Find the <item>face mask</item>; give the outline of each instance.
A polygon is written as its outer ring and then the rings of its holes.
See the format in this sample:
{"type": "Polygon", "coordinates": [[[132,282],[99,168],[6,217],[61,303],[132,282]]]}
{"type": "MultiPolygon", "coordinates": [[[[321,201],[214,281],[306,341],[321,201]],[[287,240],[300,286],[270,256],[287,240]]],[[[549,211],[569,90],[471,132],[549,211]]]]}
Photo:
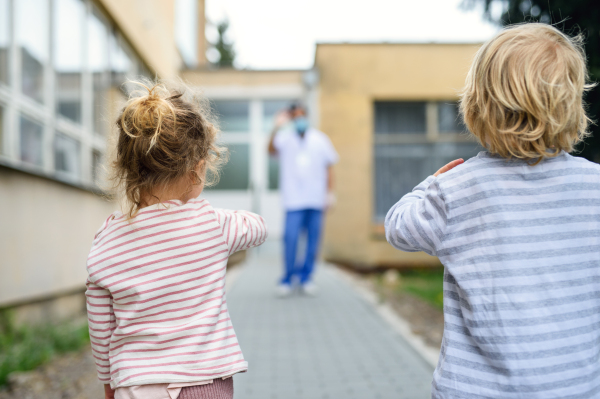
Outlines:
{"type": "Polygon", "coordinates": [[[308,127],[308,121],[306,117],[301,116],[294,119],[294,125],[298,134],[304,134],[306,131],[308,127]]]}

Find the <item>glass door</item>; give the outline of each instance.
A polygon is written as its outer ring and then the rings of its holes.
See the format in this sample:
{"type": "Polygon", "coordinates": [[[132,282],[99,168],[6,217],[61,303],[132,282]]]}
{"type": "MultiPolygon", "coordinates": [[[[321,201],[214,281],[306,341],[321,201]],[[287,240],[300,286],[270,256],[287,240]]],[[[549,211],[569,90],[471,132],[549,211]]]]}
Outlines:
{"type": "Polygon", "coordinates": [[[283,211],[280,198],[278,179],[278,159],[268,154],[268,144],[273,127],[273,121],[277,112],[288,107],[294,101],[291,99],[253,99],[215,99],[211,101],[212,108],[220,124],[222,143],[229,148],[230,160],[223,168],[219,184],[204,191],[204,195],[214,207],[249,210],[258,213],[265,218],[269,228],[269,240],[280,239],[283,229],[283,211]]]}

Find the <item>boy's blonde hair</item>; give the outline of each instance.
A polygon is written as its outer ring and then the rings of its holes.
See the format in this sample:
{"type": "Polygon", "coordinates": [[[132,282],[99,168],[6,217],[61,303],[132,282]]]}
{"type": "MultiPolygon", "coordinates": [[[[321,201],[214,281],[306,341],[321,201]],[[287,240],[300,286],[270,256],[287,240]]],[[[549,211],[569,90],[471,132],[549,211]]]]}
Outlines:
{"type": "Polygon", "coordinates": [[[489,151],[506,158],[518,158],[538,161],[544,158],[558,155],[562,149],[568,153],[589,134],[586,129],[590,120],[586,114],[583,103],[583,94],[594,85],[587,84],[588,77],[581,35],[571,38],[550,25],[539,23],[531,23],[512,26],[505,29],[480,48],[476,55],[466,79],[466,84],[461,94],[460,109],[467,127],[489,151]]]}

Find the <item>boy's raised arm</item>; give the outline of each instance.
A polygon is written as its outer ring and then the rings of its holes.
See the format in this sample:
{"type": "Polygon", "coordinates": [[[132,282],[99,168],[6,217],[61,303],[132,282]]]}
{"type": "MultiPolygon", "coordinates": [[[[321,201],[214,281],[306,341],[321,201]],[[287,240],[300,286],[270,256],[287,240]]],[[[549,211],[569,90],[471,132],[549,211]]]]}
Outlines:
{"type": "Polygon", "coordinates": [[[443,240],[447,222],[447,216],[444,197],[436,180],[437,176],[446,172],[465,161],[458,159],[442,167],[434,174],[415,187],[412,192],[407,194],[388,211],[385,220],[386,239],[391,245],[400,250],[408,252],[423,251],[431,255],[435,255],[443,240]]]}

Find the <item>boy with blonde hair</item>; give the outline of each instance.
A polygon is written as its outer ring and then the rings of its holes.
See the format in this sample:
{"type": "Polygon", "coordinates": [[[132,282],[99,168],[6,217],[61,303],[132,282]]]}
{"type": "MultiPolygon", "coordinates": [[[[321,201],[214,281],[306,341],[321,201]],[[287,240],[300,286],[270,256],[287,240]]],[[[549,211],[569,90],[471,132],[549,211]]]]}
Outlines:
{"type": "Polygon", "coordinates": [[[583,107],[583,93],[590,88],[580,37],[570,38],[550,25],[533,23],[510,27],[502,31],[479,50],[470,69],[461,98],[461,109],[466,125],[487,150],[466,161],[453,161],[425,180],[389,210],[385,223],[387,240],[402,251],[424,251],[439,258],[445,267],[444,288],[444,334],[439,361],[433,376],[432,398],[600,398],[600,165],[567,154],[587,135],[588,118],[583,107]]]}

